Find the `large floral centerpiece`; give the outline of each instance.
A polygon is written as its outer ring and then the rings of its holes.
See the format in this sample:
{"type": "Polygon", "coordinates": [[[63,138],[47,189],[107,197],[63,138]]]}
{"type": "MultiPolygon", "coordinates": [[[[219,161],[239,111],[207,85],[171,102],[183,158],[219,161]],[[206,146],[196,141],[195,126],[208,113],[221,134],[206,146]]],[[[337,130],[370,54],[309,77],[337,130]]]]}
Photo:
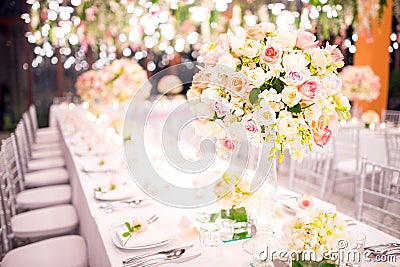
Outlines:
{"type": "Polygon", "coordinates": [[[342,79],[343,87],[342,92],[352,101],[357,101],[361,100],[370,101],[375,100],[379,96],[381,84],[380,83],[380,78],[373,71],[370,66],[366,65],[367,66],[347,66],[341,71],[340,75],[342,79]]]}
{"type": "Polygon", "coordinates": [[[334,254],[341,248],[341,240],[348,240],[350,235],[346,224],[343,220],[339,219],[336,213],[331,214],[325,212],[320,209],[315,209],[297,214],[296,217],[284,224],[283,229],[283,234],[282,239],[290,251],[298,254],[292,260],[296,262],[293,266],[311,266],[306,262],[319,262],[323,260],[327,261],[324,266],[335,266],[335,260],[337,260],[338,254],[334,254]],[[333,253],[332,255],[328,253],[333,253]]]}
{"type": "Polygon", "coordinates": [[[326,43],[325,47],[320,47],[314,35],[303,30],[278,32],[273,23],[262,23],[235,34],[229,32],[220,36],[218,42],[203,45],[200,58],[206,65],[194,77],[192,86],[187,95],[188,99],[201,102],[205,99],[211,99],[213,103],[209,107],[212,119],[202,119],[197,121],[196,130],[201,136],[218,138],[217,144],[225,151],[233,151],[237,146],[237,136],[232,135],[237,127],[243,127],[252,143],[260,146],[263,141],[274,140],[275,144],[271,152],[271,159],[279,150],[282,159],[284,149],[288,149],[294,159],[301,160],[306,154],[304,146],[311,148],[314,143],[322,147],[328,143],[332,135],[335,135],[339,127],[339,120],[349,118],[350,105],[347,97],[341,94],[342,83],[336,69],[343,67],[343,55],[336,46],[326,43]],[[221,124],[230,130],[228,136],[222,129],[221,124]]]}
{"type": "Polygon", "coordinates": [[[147,79],[146,71],[137,63],[128,59],[119,59],[114,61],[102,69],[96,71],[92,70],[84,73],[78,77],[76,84],[77,92],[84,101],[93,102],[97,102],[103,104],[111,104],[114,102],[122,103],[128,100],[136,94],[140,93],[145,98],[149,96],[150,92],[149,88],[141,87],[147,79]]]}

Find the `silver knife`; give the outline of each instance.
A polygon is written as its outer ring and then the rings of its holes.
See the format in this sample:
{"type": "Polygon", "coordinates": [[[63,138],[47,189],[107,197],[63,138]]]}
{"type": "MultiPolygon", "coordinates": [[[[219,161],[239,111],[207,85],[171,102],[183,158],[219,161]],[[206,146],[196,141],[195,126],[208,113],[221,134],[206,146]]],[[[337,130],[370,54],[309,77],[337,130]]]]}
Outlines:
{"type": "Polygon", "coordinates": [[[379,248],[392,247],[400,247],[400,243],[385,243],[387,244],[382,244],[374,245],[366,247],[364,248],[367,249],[371,249],[371,250],[379,248]]]}
{"type": "Polygon", "coordinates": [[[192,260],[202,255],[200,254],[196,254],[196,255],[184,257],[182,257],[175,259],[167,259],[163,261],[143,266],[144,267],[152,267],[161,265],[165,264],[174,263],[183,263],[192,260]]]}
{"type": "Polygon", "coordinates": [[[140,255],[128,258],[122,261],[123,264],[127,264],[135,261],[141,259],[152,256],[162,254],[169,254],[176,250],[186,249],[186,250],[194,246],[193,245],[192,243],[191,245],[189,245],[181,247],[171,249],[157,252],[153,252],[147,253],[140,255]]]}

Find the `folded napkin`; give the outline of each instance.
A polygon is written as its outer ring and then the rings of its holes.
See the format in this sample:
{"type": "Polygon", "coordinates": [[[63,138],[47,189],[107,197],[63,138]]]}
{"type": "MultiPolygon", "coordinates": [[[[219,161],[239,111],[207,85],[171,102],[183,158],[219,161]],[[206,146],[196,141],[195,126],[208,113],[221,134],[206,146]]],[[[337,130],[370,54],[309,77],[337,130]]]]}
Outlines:
{"type": "MultiPolygon", "coordinates": [[[[170,224],[167,220],[162,220],[160,217],[155,223],[149,224],[147,229],[143,232],[138,232],[134,233],[132,237],[124,247],[130,248],[146,246],[149,246],[169,240],[176,236],[180,234],[180,232],[178,228],[170,224]]],[[[122,244],[124,244],[127,238],[123,237],[122,234],[128,230],[125,228],[121,228],[116,231],[117,236],[122,244]]]]}
{"type": "Polygon", "coordinates": [[[133,185],[129,184],[125,185],[117,185],[116,189],[105,192],[96,192],[95,197],[100,200],[108,201],[121,200],[135,197],[137,194],[137,190],[133,185]]]}
{"type": "MultiPolygon", "coordinates": [[[[332,204],[319,200],[314,198],[314,204],[312,208],[313,209],[318,207],[321,208],[324,212],[328,213],[332,213],[336,212],[336,206],[332,204]]],[[[300,211],[304,211],[299,206],[296,199],[283,199],[285,200],[280,200],[280,202],[286,209],[290,210],[295,213],[300,211]]]]}

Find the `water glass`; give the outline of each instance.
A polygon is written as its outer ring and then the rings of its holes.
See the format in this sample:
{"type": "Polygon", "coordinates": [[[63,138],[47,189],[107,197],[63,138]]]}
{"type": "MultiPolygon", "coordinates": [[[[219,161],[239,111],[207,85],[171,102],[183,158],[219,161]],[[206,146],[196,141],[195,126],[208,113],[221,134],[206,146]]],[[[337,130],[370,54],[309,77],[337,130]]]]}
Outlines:
{"type": "Polygon", "coordinates": [[[366,238],[365,234],[362,232],[357,230],[353,230],[350,237],[347,241],[346,246],[347,247],[343,248],[341,257],[340,262],[340,266],[360,267],[362,264],[364,253],[366,238]]]}
{"type": "Polygon", "coordinates": [[[221,245],[221,236],[220,227],[218,224],[211,222],[206,222],[208,223],[203,223],[200,227],[200,233],[199,237],[200,245],[202,246],[213,247],[217,247],[221,245]]]}

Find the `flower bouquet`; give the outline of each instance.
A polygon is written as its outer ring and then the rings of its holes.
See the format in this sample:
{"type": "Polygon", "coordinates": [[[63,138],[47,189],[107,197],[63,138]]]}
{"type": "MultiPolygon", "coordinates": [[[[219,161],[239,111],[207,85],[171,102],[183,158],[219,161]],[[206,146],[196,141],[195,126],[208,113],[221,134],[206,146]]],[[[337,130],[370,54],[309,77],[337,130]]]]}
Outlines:
{"type": "Polygon", "coordinates": [[[290,252],[293,267],[310,266],[335,266],[339,256],[338,251],[343,248],[341,245],[342,240],[347,240],[349,237],[349,232],[347,231],[345,222],[338,218],[336,213],[333,214],[325,213],[320,208],[301,213],[298,213],[296,217],[283,225],[283,234],[282,238],[290,252]]]}
{"type": "Polygon", "coordinates": [[[370,66],[366,65],[367,66],[348,66],[344,68],[340,74],[341,79],[342,77],[343,88],[342,93],[347,96],[350,100],[355,102],[360,100],[371,101],[377,99],[381,87],[380,80],[379,76],[374,73],[370,66]]]}
{"type": "Polygon", "coordinates": [[[194,100],[204,104],[206,99],[211,100],[211,104],[202,107],[202,112],[206,108],[210,118],[199,119],[196,124],[196,134],[217,139],[217,143],[223,154],[234,151],[242,140],[250,140],[255,146],[261,146],[263,142],[273,140],[274,145],[270,152],[271,160],[279,150],[281,161],[286,148],[294,158],[301,161],[306,154],[304,145],[311,150],[314,143],[321,147],[327,144],[332,136],[338,131],[340,120],[349,118],[350,103],[347,97],[341,94],[342,83],[336,69],[343,67],[343,56],[337,47],[328,43],[324,47],[320,47],[314,35],[304,31],[277,31],[274,24],[263,22],[240,32],[221,34],[217,43],[205,44],[201,48],[199,60],[205,64],[194,77],[191,88],[187,94],[188,100],[194,100]],[[246,136],[237,134],[240,128],[245,130],[246,136]],[[223,129],[228,129],[228,135],[223,129]]]}
{"type": "Polygon", "coordinates": [[[97,102],[103,104],[111,104],[114,102],[122,103],[128,100],[136,94],[141,94],[145,98],[149,97],[150,92],[149,88],[141,88],[147,79],[146,71],[138,64],[128,59],[120,59],[118,60],[114,60],[111,64],[100,70],[95,71],[93,70],[88,71],[79,76],[76,83],[77,92],[85,102],[97,102]]]}
{"type": "Polygon", "coordinates": [[[372,127],[372,125],[379,123],[380,120],[379,115],[376,111],[372,110],[365,111],[362,115],[361,119],[363,123],[364,123],[366,128],[368,128],[372,127]]]}

